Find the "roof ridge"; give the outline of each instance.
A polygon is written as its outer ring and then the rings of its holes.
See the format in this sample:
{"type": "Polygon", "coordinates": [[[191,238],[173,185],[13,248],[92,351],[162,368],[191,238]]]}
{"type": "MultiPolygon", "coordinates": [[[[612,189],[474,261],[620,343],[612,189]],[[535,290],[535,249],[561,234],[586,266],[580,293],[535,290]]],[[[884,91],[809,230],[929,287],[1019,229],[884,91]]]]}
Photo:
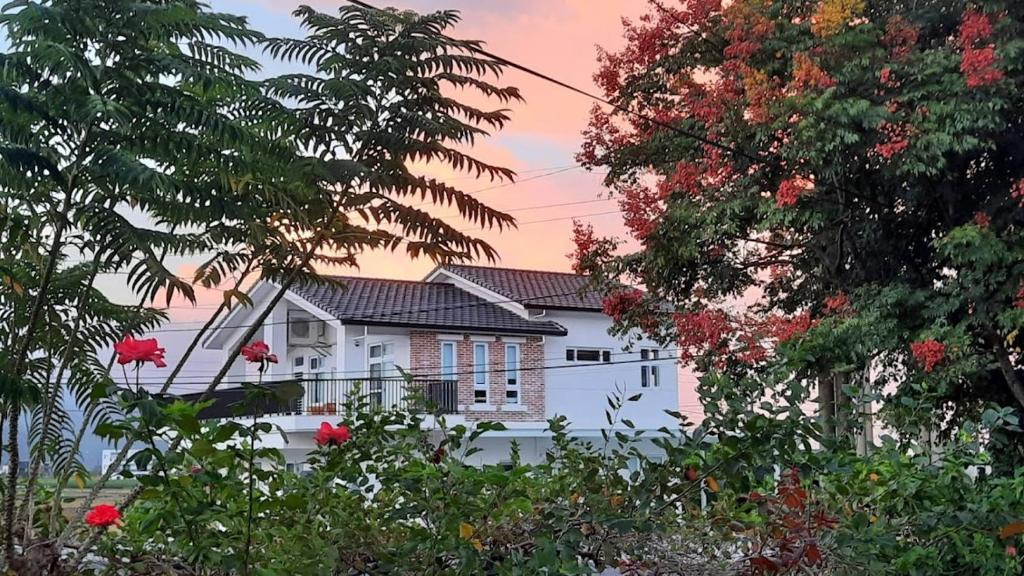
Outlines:
{"type": "Polygon", "coordinates": [[[546,274],[554,274],[580,278],[585,278],[588,276],[571,272],[532,269],[524,268],[505,267],[499,266],[490,266],[463,264],[453,264],[439,267],[442,269],[453,268],[468,268],[486,270],[497,270],[513,272],[524,272],[546,274]]]}
{"type": "Polygon", "coordinates": [[[435,285],[439,286],[443,284],[419,280],[399,279],[392,278],[372,277],[347,276],[339,275],[324,275],[323,278],[345,281],[348,280],[385,282],[400,283],[422,285],[435,285]]]}

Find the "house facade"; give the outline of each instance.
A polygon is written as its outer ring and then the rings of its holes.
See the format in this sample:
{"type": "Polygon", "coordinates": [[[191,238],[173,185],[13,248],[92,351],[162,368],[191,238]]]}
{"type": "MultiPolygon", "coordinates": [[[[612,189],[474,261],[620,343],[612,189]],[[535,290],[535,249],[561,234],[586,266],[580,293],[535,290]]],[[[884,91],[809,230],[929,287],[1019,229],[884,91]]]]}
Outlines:
{"type": "MultiPolygon", "coordinates": [[[[483,449],[475,457],[482,463],[500,463],[508,458],[510,441],[517,440],[524,461],[539,461],[551,444],[546,421],[559,415],[567,418],[574,436],[599,439],[606,424],[607,398],[617,393],[641,398],[624,406],[615,427],[627,419],[638,429],[654,431],[677,423],[663,411],[678,409],[677,369],[671,352],[638,334],[628,341],[609,335],[612,320],[603,314],[600,296],[585,290],[587,278],[575,274],[455,265],[436,268],[422,281],[337,277],[329,284],[293,287],[271,312],[260,336],[280,358],[263,377],[265,382],[297,381],[303,385],[302,397],[286,406],[275,407],[263,416],[288,431],[288,442],[268,436],[265,441],[282,449],[288,461],[298,466],[313,447],[312,436],[322,421],[339,421],[344,403],[358,391],[363,402],[383,408],[417,409],[413,396],[425,401],[432,413],[444,413],[448,426],[485,421],[501,421],[508,430],[486,434],[476,444],[483,449]]],[[[253,308],[237,309],[224,319],[204,342],[205,348],[231,352],[249,324],[248,320],[279,288],[266,282],[253,288],[253,308]]],[[[236,358],[227,381],[256,381],[255,368],[236,358]]],[[[233,391],[221,392],[227,405],[233,391]]]]}

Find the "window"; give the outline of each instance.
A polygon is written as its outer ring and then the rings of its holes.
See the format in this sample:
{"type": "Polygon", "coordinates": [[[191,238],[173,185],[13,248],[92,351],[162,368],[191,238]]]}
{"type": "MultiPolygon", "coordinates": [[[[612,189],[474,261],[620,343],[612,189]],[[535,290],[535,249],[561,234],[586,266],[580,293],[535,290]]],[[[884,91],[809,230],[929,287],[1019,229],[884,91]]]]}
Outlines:
{"type": "Polygon", "coordinates": [[[519,372],[520,360],[520,344],[507,344],[505,351],[506,403],[509,404],[519,404],[520,400],[520,376],[519,372]]]}
{"type": "MultiPolygon", "coordinates": [[[[641,387],[647,388],[660,386],[659,364],[648,364],[644,363],[640,365],[641,373],[641,387]]],[[[659,349],[642,349],[640,353],[642,362],[659,361],[659,349]]]]}
{"type": "Polygon", "coordinates": [[[305,364],[308,369],[310,382],[306,383],[309,390],[310,402],[313,404],[319,404],[326,401],[326,384],[325,380],[327,375],[322,371],[325,365],[324,358],[317,356],[310,356],[305,359],[305,364]]]}
{"type": "Polygon", "coordinates": [[[474,403],[479,404],[488,404],[488,345],[485,343],[474,343],[474,368],[473,372],[474,382],[474,403]]]}
{"type": "Polygon", "coordinates": [[[447,381],[454,381],[457,379],[456,372],[456,342],[441,342],[441,372],[442,380],[447,381]]]}
{"type": "Polygon", "coordinates": [[[566,348],[566,360],[572,362],[611,363],[611,351],[591,348],[566,348]]]}
{"type": "Polygon", "coordinates": [[[394,374],[394,345],[390,341],[373,344],[368,347],[368,364],[369,370],[368,399],[371,404],[379,406],[383,403],[384,379],[394,374]]]}

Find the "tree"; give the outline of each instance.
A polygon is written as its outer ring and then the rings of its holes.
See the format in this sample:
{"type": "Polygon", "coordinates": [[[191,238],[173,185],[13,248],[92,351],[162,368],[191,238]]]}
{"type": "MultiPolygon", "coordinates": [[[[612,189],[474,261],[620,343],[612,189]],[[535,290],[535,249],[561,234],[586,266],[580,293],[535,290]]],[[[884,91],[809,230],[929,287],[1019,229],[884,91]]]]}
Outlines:
{"type": "MultiPolygon", "coordinates": [[[[399,249],[441,260],[494,256],[491,247],[408,202],[454,206],[461,216],[480,227],[512,225],[512,218],[488,208],[456,188],[414,175],[406,164],[419,159],[435,160],[491,178],[512,178],[511,171],[481,162],[449,145],[465,145],[508,120],[505,111],[477,110],[442,92],[441,84],[466,87],[503,100],[518,98],[517,90],[492,85],[481,76],[500,71],[500,65],[472,55],[473,43],[450,41],[435,34],[457,20],[452,12],[425,17],[347,9],[335,18],[304,9],[299,12],[313,32],[308,40],[268,40],[238,16],[212,12],[200,1],[133,1],[27,0],[7,3],[0,18],[8,44],[0,71],[0,181],[3,188],[0,237],[0,307],[8,473],[3,516],[4,552],[11,568],[33,561],[14,555],[23,526],[23,550],[32,540],[35,478],[45,461],[55,465],[63,486],[82,469],[75,464],[80,438],[90,426],[127,417],[112,400],[122,392],[108,374],[112,361],[99,352],[126,334],[142,334],[165,317],[157,308],[178,295],[192,301],[194,285],[217,286],[234,276],[208,327],[230,306],[251,304],[242,288],[255,277],[278,281],[282,293],[293,282],[322,281],[316,269],[323,265],[356,265],[360,254],[373,249],[399,249]],[[261,81],[250,78],[260,65],[235,49],[252,45],[314,66],[314,72],[261,81]],[[137,307],[112,304],[93,286],[98,275],[121,274],[140,299],[137,307]],[[18,490],[20,416],[30,408],[34,424],[30,437],[30,477],[24,490],[18,490]],[[207,257],[196,278],[179,278],[163,264],[166,255],[207,257]],[[67,393],[77,398],[86,415],[82,428],[73,431],[63,401],[67,393]]],[[[110,474],[105,474],[71,523],[63,527],[58,498],[42,535],[57,550],[77,534],[82,516],[110,474]]],[[[159,392],[170,391],[178,371],[172,372],[159,392]]]]}
{"type": "MultiPolygon", "coordinates": [[[[1024,6],[1013,2],[825,0],[796,2],[767,0],[687,0],[674,6],[651,0],[651,11],[637,23],[626,22],[626,47],[620,52],[600,52],[596,80],[616,109],[595,108],[579,159],[590,167],[608,167],[606,183],[620,197],[627,228],[643,249],[627,255],[603,248],[584,254],[583,266],[604,279],[624,275],[646,286],[651,297],[619,308],[623,330],[639,325],[654,326],[704,371],[752,383],[750,407],[771,388],[795,393],[792,401],[804,402],[818,380],[823,397],[836,385],[837,400],[889,390],[884,413],[905,432],[923,425],[952,432],[964,421],[997,414],[1013,425],[1024,404],[1020,356],[1013,347],[1024,316],[1024,209],[1024,176],[1021,91],[1024,6]],[[675,303],[676,314],[662,314],[650,304],[657,300],[675,303]]],[[[629,295],[611,293],[613,306],[629,295]]]]}

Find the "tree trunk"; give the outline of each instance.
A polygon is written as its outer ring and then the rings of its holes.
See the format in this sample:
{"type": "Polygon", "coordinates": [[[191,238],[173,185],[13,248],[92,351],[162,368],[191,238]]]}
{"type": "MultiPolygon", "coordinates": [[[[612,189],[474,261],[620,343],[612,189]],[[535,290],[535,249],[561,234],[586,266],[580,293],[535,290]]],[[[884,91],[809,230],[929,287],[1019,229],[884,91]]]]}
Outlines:
{"type": "Polygon", "coordinates": [[[819,417],[825,438],[833,439],[836,438],[836,407],[835,388],[831,373],[823,372],[818,376],[818,391],[819,417]]]}
{"type": "MultiPolygon", "coordinates": [[[[76,308],[76,318],[67,340],[65,351],[55,376],[50,384],[52,393],[43,398],[43,416],[41,424],[41,439],[45,440],[48,431],[52,424],[54,411],[56,407],[57,399],[63,390],[61,382],[69,362],[81,328],[84,309],[88,302],[92,287],[99,270],[99,263],[97,258],[93,263],[93,267],[80,295],[76,308]]],[[[41,441],[32,455],[25,491],[17,517],[25,520],[24,542],[26,543],[31,539],[32,522],[33,491],[38,478],[45,453],[45,443],[41,441]]]]}
{"type": "Polygon", "coordinates": [[[870,364],[861,374],[861,388],[864,398],[861,403],[860,409],[861,429],[858,446],[858,453],[863,456],[869,455],[872,450],[874,438],[873,413],[872,401],[870,397],[873,390],[873,384],[871,380],[870,368],[870,364]]]}
{"type": "MultiPolygon", "coordinates": [[[[48,260],[29,316],[25,333],[14,357],[14,361],[10,375],[18,381],[23,374],[39,320],[48,297],[49,285],[55,272],[59,255],[63,248],[63,235],[67,225],[65,214],[69,208],[70,193],[59,221],[54,231],[54,236],[48,255],[48,260]]],[[[3,552],[8,567],[15,551],[14,534],[18,476],[20,466],[20,455],[18,422],[21,411],[21,403],[17,393],[10,398],[7,412],[8,426],[8,469],[4,499],[4,541],[3,552]]]]}
{"type": "Polygon", "coordinates": [[[994,353],[1002,373],[1012,394],[1023,409],[1024,407],[1024,384],[1018,376],[1008,353],[999,335],[994,333],[990,338],[993,348],[994,353]]]}

